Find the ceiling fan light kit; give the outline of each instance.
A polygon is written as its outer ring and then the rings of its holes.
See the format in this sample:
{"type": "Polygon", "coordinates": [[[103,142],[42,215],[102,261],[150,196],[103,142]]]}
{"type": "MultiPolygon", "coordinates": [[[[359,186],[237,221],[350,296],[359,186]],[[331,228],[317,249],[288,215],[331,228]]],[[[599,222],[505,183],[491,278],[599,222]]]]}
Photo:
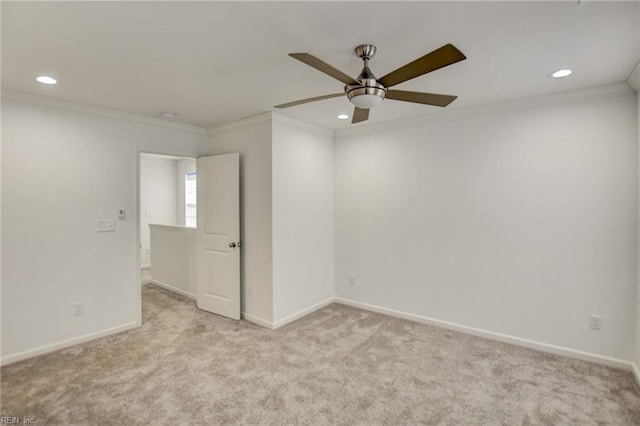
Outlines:
{"type": "Polygon", "coordinates": [[[377,49],[374,45],[364,44],[354,48],[356,54],[364,63],[364,67],[360,75],[356,78],[357,84],[347,84],[344,89],[350,102],[358,108],[369,109],[378,105],[382,102],[386,94],[386,90],[384,86],[378,83],[377,79],[368,66],[368,62],[375,54],[377,49]]]}
{"type": "Polygon", "coordinates": [[[346,91],[349,101],[356,107],[368,109],[379,105],[383,100],[387,91],[381,85],[377,85],[381,87],[364,86],[364,87],[357,86],[352,88],[348,85],[346,91]]]}
{"type": "MultiPolygon", "coordinates": [[[[445,107],[458,97],[455,96],[387,89],[390,87],[427,73],[466,59],[465,55],[452,45],[448,44],[425,55],[418,59],[395,70],[379,79],[373,74],[368,65],[369,60],[375,56],[377,49],[373,44],[365,44],[355,47],[354,52],[364,63],[363,69],[359,76],[355,79],[308,53],[289,53],[290,56],[336,79],[345,83],[344,92],[349,100],[355,107],[351,124],[368,120],[369,110],[382,103],[385,98],[402,101],[445,107]]],[[[342,96],[342,93],[333,94],[304,99],[275,106],[275,108],[285,108],[319,100],[342,96]]]]}

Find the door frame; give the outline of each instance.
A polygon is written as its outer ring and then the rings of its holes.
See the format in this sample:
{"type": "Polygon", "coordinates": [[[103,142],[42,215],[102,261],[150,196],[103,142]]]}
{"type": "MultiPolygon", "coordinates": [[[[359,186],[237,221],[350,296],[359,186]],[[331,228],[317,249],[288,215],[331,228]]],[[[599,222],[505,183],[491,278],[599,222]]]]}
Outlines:
{"type": "Polygon", "coordinates": [[[133,160],[135,165],[134,188],[134,209],[133,214],[127,216],[133,217],[136,222],[134,227],[135,237],[134,253],[135,263],[134,286],[136,313],[136,323],[138,327],[142,325],[142,296],[141,273],[141,255],[140,250],[141,240],[140,236],[141,230],[140,223],[141,219],[140,204],[140,198],[141,194],[140,187],[141,183],[140,174],[141,158],[142,154],[150,154],[184,158],[187,159],[197,159],[198,155],[185,153],[185,152],[149,150],[135,147],[135,155],[133,160]]]}

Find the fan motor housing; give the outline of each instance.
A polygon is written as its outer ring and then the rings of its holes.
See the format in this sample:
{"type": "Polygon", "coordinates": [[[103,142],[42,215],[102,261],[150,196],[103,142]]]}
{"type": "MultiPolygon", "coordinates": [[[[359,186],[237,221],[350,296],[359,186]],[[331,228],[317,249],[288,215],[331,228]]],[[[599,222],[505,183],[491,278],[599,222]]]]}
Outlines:
{"type": "Polygon", "coordinates": [[[345,92],[349,100],[361,95],[374,95],[384,99],[386,93],[386,89],[382,85],[378,83],[373,80],[373,84],[370,83],[361,85],[345,85],[345,92]]]}
{"type": "Polygon", "coordinates": [[[380,104],[385,97],[386,93],[386,90],[383,85],[377,83],[375,79],[369,80],[362,80],[360,85],[345,85],[345,92],[350,102],[358,107],[367,109],[380,104]],[[361,100],[357,98],[362,97],[361,100]]]}

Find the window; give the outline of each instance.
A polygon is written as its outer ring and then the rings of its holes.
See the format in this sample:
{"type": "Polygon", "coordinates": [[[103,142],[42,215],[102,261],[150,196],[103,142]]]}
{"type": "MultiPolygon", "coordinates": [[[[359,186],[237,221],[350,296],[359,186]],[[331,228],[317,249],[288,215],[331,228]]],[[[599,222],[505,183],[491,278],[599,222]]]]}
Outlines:
{"type": "Polygon", "coordinates": [[[192,227],[197,227],[197,192],[196,173],[194,172],[192,173],[187,173],[185,176],[185,226],[192,227]]]}

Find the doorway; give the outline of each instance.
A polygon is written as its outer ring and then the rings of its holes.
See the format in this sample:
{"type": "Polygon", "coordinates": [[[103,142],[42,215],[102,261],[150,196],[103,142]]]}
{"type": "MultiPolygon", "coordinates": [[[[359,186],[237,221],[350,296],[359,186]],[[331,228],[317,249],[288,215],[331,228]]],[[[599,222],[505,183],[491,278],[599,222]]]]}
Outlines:
{"type": "Polygon", "coordinates": [[[176,277],[175,266],[185,266],[171,264],[172,255],[170,245],[175,242],[166,241],[165,231],[172,230],[186,233],[181,239],[186,240],[189,233],[193,233],[197,224],[197,198],[196,193],[197,181],[196,162],[195,158],[183,157],[151,153],[140,153],[139,204],[139,249],[141,285],[152,282],[157,285],[163,286],[191,297],[195,295],[195,288],[189,288],[188,277],[176,277]],[[152,241],[152,229],[157,230],[156,241],[152,241]],[[152,258],[156,258],[155,273],[152,258]],[[170,262],[164,262],[165,257],[170,262]]]}
{"type": "Polygon", "coordinates": [[[140,251],[142,268],[149,268],[151,252],[149,225],[154,224],[174,226],[184,226],[196,228],[197,224],[197,201],[196,190],[197,186],[196,171],[196,158],[191,158],[157,154],[141,153],[140,158],[140,251]]]}
{"type": "Polygon", "coordinates": [[[234,153],[195,158],[139,152],[138,203],[138,248],[139,286],[150,283],[195,300],[200,309],[235,319],[240,319],[240,281],[239,272],[241,243],[239,232],[239,153],[234,153]]]}

